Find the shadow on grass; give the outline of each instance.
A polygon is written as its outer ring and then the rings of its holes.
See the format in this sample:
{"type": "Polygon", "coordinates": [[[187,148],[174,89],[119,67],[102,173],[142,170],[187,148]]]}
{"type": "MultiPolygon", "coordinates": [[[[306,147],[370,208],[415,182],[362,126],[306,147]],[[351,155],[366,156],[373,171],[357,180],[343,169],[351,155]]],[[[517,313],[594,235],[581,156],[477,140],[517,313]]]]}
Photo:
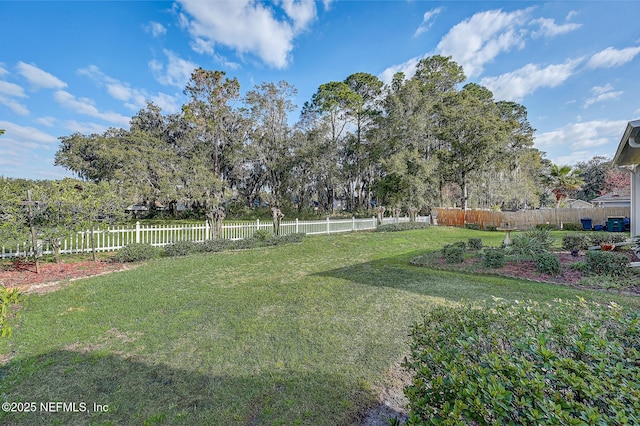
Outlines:
{"type": "Polygon", "coordinates": [[[359,284],[377,287],[384,287],[413,292],[420,295],[439,298],[455,302],[489,300],[500,298],[511,300],[551,300],[555,298],[573,298],[578,295],[584,296],[584,292],[559,285],[539,283],[492,275],[486,275],[440,270],[409,265],[409,261],[417,256],[425,254],[425,250],[414,252],[322,272],[316,275],[347,280],[359,284]]]}
{"type": "Polygon", "coordinates": [[[316,425],[359,424],[363,412],[375,403],[374,397],[357,384],[347,382],[341,376],[309,372],[300,373],[287,371],[246,373],[242,376],[214,375],[146,363],[131,357],[124,357],[102,351],[87,352],[71,350],[61,350],[22,360],[13,360],[0,368],[0,383],[4,402],[26,403],[12,408],[17,411],[33,408],[33,412],[7,412],[5,404],[0,415],[0,424],[24,425],[55,424],[143,424],[227,425],[310,424],[316,425]]]}

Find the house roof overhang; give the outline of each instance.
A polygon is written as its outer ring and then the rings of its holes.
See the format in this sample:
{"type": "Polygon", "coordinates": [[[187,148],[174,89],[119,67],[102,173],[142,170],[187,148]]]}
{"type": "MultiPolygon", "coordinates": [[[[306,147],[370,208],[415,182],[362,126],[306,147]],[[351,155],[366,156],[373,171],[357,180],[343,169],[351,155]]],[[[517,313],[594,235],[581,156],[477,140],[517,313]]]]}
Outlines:
{"type": "Polygon", "coordinates": [[[640,120],[629,121],[613,160],[613,164],[617,166],[634,165],[640,165],[640,120]]]}

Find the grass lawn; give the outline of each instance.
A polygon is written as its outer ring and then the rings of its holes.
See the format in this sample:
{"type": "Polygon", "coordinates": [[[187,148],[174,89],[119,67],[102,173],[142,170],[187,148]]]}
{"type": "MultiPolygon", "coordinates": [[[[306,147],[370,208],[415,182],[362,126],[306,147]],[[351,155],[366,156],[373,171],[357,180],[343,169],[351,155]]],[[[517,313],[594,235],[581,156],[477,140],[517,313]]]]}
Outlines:
{"type": "Polygon", "coordinates": [[[83,280],[51,294],[30,296],[21,311],[12,338],[0,339],[0,353],[5,363],[0,369],[0,392],[3,402],[36,402],[36,413],[0,413],[1,424],[287,424],[332,425],[357,423],[364,411],[376,402],[374,387],[383,382],[386,371],[407,352],[409,326],[433,306],[498,297],[510,300],[546,300],[582,297],[592,300],[612,301],[638,309],[640,300],[610,293],[574,290],[564,287],[486,276],[474,276],[408,266],[410,258],[454,241],[480,236],[486,245],[499,245],[504,234],[433,226],[425,230],[390,233],[362,233],[309,237],[301,244],[242,251],[155,260],[130,271],[83,280]],[[77,404],[51,407],[60,412],[44,412],[39,404],[53,401],[77,404]],[[61,412],[73,408],[80,412],[61,412]]]}

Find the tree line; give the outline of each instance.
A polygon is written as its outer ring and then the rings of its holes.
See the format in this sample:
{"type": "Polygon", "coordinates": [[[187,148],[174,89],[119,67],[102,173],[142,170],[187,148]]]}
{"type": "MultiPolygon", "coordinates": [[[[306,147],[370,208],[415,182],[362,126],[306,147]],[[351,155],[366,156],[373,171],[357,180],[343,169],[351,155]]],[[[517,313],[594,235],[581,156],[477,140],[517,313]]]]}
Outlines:
{"type": "Polygon", "coordinates": [[[297,89],[285,81],[259,84],[242,96],[237,78],[228,78],[225,72],[195,69],[184,91],[187,101],[177,114],[165,114],[151,102],[132,117],[129,129],[110,129],[101,134],[74,134],[62,137],[55,161],[85,181],[110,183],[131,202],[206,210],[231,201],[249,207],[266,203],[289,212],[315,211],[331,215],[338,208],[367,214],[374,206],[427,209],[432,206],[485,207],[534,207],[541,204],[540,173],[548,163],[533,145],[534,130],[528,122],[526,107],[513,102],[495,101],[489,89],[466,81],[462,68],[448,57],[435,56],[422,59],[410,78],[399,72],[387,86],[370,73],[355,73],[342,80],[324,83],[302,107],[298,121],[290,125],[289,117],[298,107],[292,103],[297,89]]]}

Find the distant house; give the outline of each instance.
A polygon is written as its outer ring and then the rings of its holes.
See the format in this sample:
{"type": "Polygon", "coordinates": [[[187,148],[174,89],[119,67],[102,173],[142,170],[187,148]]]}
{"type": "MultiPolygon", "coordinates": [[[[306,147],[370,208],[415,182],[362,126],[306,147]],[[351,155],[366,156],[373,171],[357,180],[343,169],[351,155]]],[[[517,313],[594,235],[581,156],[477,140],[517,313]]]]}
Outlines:
{"type": "Polygon", "coordinates": [[[583,200],[573,199],[567,199],[565,203],[567,208],[592,208],[595,206],[591,203],[583,200]]]}
{"type": "Polygon", "coordinates": [[[631,202],[630,191],[626,191],[622,192],[615,192],[609,193],[593,199],[591,202],[594,206],[599,207],[631,207],[631,202]]]}

